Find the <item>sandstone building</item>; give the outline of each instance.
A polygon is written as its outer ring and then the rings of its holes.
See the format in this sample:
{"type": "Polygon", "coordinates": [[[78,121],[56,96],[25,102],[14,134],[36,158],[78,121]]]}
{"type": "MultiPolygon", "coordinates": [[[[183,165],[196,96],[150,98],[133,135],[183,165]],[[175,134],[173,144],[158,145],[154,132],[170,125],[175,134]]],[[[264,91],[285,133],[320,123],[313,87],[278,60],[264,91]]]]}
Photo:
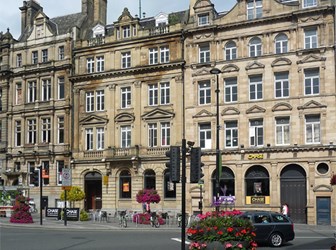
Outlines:
{"type": "Polygon", "coordinates": [[[334,124],[336,120],[335,57],[335,8],[331,0],[238,0],[230,11],[218,12],[210,0],[190,0],[190,9],[168,14],[160,13],[156,16],[143,18],[131,14],[126,7],[118,19],[111,24],[106,23],[107,0],[82,0],[82,9],[80,13],[50,19],[36,1],[24,1],[21,9],[22,33],[18,40],[13,39],[9,32],[1,35],[1,120],[2,176],[6,186],[19,186],[38,200],[39,188],[33,186],[30,173],[35,166],[42,166],[44,193],[48,207],[58,206],[63,167],[71,168],[73,185],[82,187],[86,194],[86,200],[79,205],[87,210],[103,208],[141,210],[141,205],[136,202],[136,193],[142,188],[155,188],[161,196],[161,202],[152,206],[155,210],[179,212],[181,208],[181,184],[170,183],[166,166],[167,158],[165,154],[170,145],[181,146],[183,138],[202,148],[204,184],[201,190],[199,185],[189,183],[189,156],[187,156],[187,180],[186,205],[188,214],[197,212],[201,191],[205,210],[211,210],[215,194],[216,146],[218,138],[221,157],[220,196],[234,197],[234,204],[222,204],[223,208],[280,210],[281,204],[288,202],[292,219],[299,223],[336,225],[335,193],[329,180],[336,170],[335,155],[336,131],[334,124]]]}

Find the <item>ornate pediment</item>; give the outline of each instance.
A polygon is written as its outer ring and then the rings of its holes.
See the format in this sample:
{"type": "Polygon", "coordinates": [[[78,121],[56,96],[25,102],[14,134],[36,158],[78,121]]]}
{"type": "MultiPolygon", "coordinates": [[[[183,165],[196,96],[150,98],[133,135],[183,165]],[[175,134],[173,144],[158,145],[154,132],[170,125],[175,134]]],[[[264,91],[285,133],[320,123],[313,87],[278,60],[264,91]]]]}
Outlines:
{"type": "Polygon", "coordinates": [[[274,60],[271,65],[272,67],[283,66],[287,66],[285,65],[289,66],[293,63],[292,62],[290,59],[286,58],[278,58],[274,60]]]}
{"type": "Polygon", "coordinates": [[[116,123],[123,123],[127,122],[130,123],[134,122],[135,118],[135,116],[134,115],[129,113],[124,112],[122,113],[121,113],[115,116],[115,119],[114,119],[116,123]]]}
{"type": "Polygon", "coordinates": [[[318,185],[315,187],[314,187],[313,191],[316,192],[332,192],[333,190],[331,186],[332,185],[327,185],[321,184],[323,185],[318,185]]]}
{"type": "Polygon", "coordinates": [[[266,109],[261,107],[257,105],[255,105],[250,108],[246,110],[246,114],[257,113],[265,113],[266,111],[266,109]]]}
{"type": "Polygon", "coordinates": [[[204,109],[202,110],[192,117],[194,118],[209,117],[211,117],[215,115],[216,114],[211,113],[211,112],[204,109]]]}
{"type": "Polygon", "coordinates": [[[272,110],[273,112],[278,111],[289,111],[293,109],[293,108],[290,104],[285,102],[280,102],[282,103],[278,103],[273,106],[272,110]]]}
{"type": "Polygon", "coordinates": [[[222,116],[227,115],[239,115],[240,113],[240,112],[237,108],[231,107],[227,107],[229,108],[224,109],[221,114],[222,116]]]}
{"type": "Polygon", "coordinates": [[[211,6],[214,5],[208,0],[197,0],[197,1],[194,6],[194,8],[199,8],[211,6]]]}
{"type": "Polygon", "coordinates": [[[301,60],[297,61],[297,64],[301,64],[313,62],[322,61],[326,61],[326,57],[323,57],[316,55],[311,54],[307,56],[301,60]]]}
{"type": "Polygon", "coordinates": [[[79,121],[79,124],[82,125],[96,125],[101,124],[99,125],[106,124],[107,124],[109,120],[107,118],[101,117],[93,114],[91,115],[90,115],[86,117],[85,117],[79,121]]]}
{"type": "Polygon", "coordinates": [[[257,69],[261,69],[265,68],[265,65],[256,61],[253,62],[248,64],[245,68],[247,71],[250,70],[257,69]]]}
{"type": "Polygon", "coordinates": [[[221,69],[222,73],[238,72],[240,70],[239,67],[233,64],[228,64],[230,65],[227,65],[221,68],[223,69],[221,69]]]}
{"type": "Polygon", "coordinates": [[[124,9],[121,15],[118,19],[118,22],[130,22],[134,19],[133,18],[128,9],[129,8],[124,8],[124,9]]]}
{"type": "Polygon", "coordinates": [[[298,107],[298,110],[311,109],[317,109],[326,108],[327,106],[313,100],[312,100],[308,102],[303,105],[298,107]]]}
{"type": "Polygon", "coordinates": [[[210,70],[205,67],[203,67],[201,68],[191,75],[194,76],[208,75],[210,74],[210,70]]]}
{"type": "Polygon", "coordinates": [[[143,115],[142,114],[142,119],[146,121],[151,120],[156,120],[171,119],[176,115],[172,112],[168,112],[170,111],[163,110],[159,108],[157,108],[153,110],[143,115]]]}

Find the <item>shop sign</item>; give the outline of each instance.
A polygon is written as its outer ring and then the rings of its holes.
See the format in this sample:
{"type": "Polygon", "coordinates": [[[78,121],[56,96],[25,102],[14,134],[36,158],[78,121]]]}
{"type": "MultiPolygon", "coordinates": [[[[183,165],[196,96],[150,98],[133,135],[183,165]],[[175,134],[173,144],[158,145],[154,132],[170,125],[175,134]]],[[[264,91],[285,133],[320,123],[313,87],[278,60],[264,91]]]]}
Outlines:
{"type": "Polygon", "coordinates": [[[249,154],[248,157],[249,160],[255,160],[253,159],[257,160],[260,159],[264,159],[263,154],[249,154]]]}
{"type": "Polygon", "coordinates": [[[73,220],[78,221],[79,219],[79,208],[66,208],[66,212],[67,220],[73,220]]]}
{"type": "Polygon", "coordinates": [[[61,210],[62,209],[58,208],[47,207],[46,212],[46,217],[55,217],[60,219],[61,215],[61,210]]]}
{"type": "Polygon", "coordinates": [[[251,204],[265,204],[265,197],[263,196],[251,196],[251,204]]]}

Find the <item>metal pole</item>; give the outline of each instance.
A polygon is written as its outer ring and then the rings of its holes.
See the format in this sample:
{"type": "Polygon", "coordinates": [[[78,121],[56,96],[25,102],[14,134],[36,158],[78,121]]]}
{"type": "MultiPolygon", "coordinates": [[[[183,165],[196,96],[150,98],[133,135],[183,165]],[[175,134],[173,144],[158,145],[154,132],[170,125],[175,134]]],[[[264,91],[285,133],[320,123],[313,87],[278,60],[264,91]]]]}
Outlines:
{"type": "Polygon", "coordinates": [[[185,250],[185,238],[186,218],[186,139],[183,138],[182,141],[182,219],[181,238],[181,250],[185,250]]]}
{"type": "Polygon", "coordinates": [[[202,210],[203,206],[203,201],[202,203],[203,199],[202,192],[202,186],[204,185],[200,184],[200,205],[199,203],[200,214],[204,213],[203,212],[202,210]]]}
{"type": "MultiPolygon", "coordinates": [[[[220,189],[219,176],[220,172],[219,165],[220,150],[219,149],[219,134],[220,130],[219,117],[219,91],[220,93],[219,86],[219,74],[216,74],[216,81],[217,79],[216,88],[216,202],[220,201],[219,200],[220,189]]],[[[217,204],[216,207],[216,211],[219,212],[219,204],[217,204]]]]}
{"type": "Polygon", "coordinates": [[[64,226],[67,226],[67,191],[65,188],[64,193],[64,201],[65,199],[64,208],[64,214],[63,212],[64,220],[64,226]]]}
{"type": "Polygon", "coordinates": [[[40,225],[42,225],[43,224],[42,213],[43,208],[42,207],[43,204],[42,199],[43,187],[42,172],[42,164],[39,168],[40,172],[39,171],[39,176],[40,192],[40,225]]]}

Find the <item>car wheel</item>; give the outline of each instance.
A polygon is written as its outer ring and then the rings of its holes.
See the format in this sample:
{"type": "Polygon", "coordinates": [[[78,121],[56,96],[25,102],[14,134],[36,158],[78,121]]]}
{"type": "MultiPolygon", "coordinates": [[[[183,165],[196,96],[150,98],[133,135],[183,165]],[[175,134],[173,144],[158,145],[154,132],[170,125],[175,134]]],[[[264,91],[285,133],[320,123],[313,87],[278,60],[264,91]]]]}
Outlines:
{"type": "Polygon", "coordinates": [[[281,234],[277,233],[274,233],[270,236],[269,241],[270,245],[273,247],[280,247],[282,245],[283,241],[283,236],[281,234]]]}

